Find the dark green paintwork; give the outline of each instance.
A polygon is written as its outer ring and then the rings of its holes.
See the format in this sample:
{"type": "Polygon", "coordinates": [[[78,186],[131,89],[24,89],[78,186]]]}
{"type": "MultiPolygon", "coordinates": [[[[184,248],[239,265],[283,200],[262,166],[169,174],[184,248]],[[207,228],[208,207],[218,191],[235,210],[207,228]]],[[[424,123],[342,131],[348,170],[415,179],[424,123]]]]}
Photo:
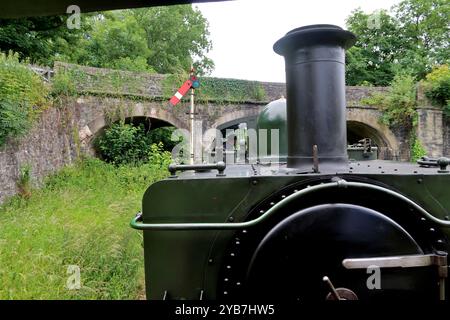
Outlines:
{"type": "MultiPolygon", "coordinates": [[[[279,129],[279,161],[285,162],[287,158],[287,132],[286,103],[286,99],[282,98],[271,102],[262,110],[258,117],[257,122],[257,132],[262,129],[266,129],[268,133],[267,148],[267,154],[269,158],[272,153],[271,146],[271,140],[270,129],[279,129]]],[[[262,161],[266,160],[263,157],[262,161]]]]}
{"type": "MultiPolygon", "coordinates": [[[[245,221],[249,211],[262,201],[276,192],[292,184],[307,180],[333,177],[337,174],[308,174],[304,175],[288,174],[282,171],[272,176],[252,175],[250,166],[236,166],[227,168],[225,177],[215,177],[215,173],[187,173],[176,179],[167,179],[156,183],[149,187],[144,196],[143,203],[143,215],[145,223],[182,222],[228,222],[231,216],[235,222],[245,221]]],[[[162,299],[166,290],[170,299],[198,299],[202,289],[206,299],[215,299],[217,292],[217,279],[225,250],[234,232],[230,231],[144,231],[144,238],[147,294],[148,299],[162,299]]],[[[392,168],[388,166],[382,170],[398,170],[389,174],[382,174],[376,165],[387,163],[380,161],[368,161],[360,164],[370,163],[371,167],[365,172],[344,173],[336,175],[347,180],[362,179],[370,183],[381,183],[413,200],[436,217],[443,219],[450,214],[449,174],[437,174],[435,168],[422,169],[410,164],[392,164],[392,168]]],[[[443,231],[450,237],[448,229],[443,231]]]]}
{"type": "Polygon", "coordinates": [[[359,161],[372,160],[376,160],[377,158],[377,147],[373,147],[371,148],[371,152],[364,152],[364,147],[355,147],[349,146],[347,150],[348,155],[350,160],[359,161]]]}

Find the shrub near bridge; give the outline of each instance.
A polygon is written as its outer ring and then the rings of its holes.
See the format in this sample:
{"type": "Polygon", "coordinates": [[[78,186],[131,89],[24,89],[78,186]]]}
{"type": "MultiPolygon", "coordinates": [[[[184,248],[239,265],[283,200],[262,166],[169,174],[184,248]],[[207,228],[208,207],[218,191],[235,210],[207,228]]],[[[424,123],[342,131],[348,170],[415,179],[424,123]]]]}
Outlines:
{"type": "Polygon", "coordinates": [[[428,98],[432,100],[432,102],[442,107],[447,116],[450,116],[450,69],[448,65],[443,65],[434,68],[432,72],[431,72],[426,76],[426,80],[424,81],[425,93],[428,98]]]}
{"type": "Polygon", "coordinates": [[[106,129],[103,135],[98,138],[96,142],[97,149],[99,150],[102,157],[105,161],[118,165],[125,164],[137,164],[151,161],[151,155],[149,158],[149,153],[154,154],[155,148],[151,146],[156,144],[156,149],[161,152],[164,150],[169,152],[179,142],[171,141],[171,135],[175,128],[162,127],[153,130],[147,131],[142,124],[135,126],[131,124],[118,123],[114,123],[111,127],[106,129]]]}
{"type": "Polygon", "coordinates": [[[8,138],[20,136],[24,135],[31,126],[33,121],[47,104],[48,89],[40,78],[32,71],[20,62],[17,54],[9,53],[10,54],[0,53],[0,147],[5,144],[8,138]]]}

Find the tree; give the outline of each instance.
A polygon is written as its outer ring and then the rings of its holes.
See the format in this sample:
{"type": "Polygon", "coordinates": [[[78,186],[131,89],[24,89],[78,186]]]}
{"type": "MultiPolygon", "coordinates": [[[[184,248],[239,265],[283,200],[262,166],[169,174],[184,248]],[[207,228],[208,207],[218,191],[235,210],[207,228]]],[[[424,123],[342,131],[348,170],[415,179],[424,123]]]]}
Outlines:
{"type": "Polygon", "coordinates": [[[38,17],[15,19],[0,19],[0,51],[5,52],[13,51],[18,53],[21,59],[27,58],[33,63],[46,64],[50,64],[55,56],[61,53],[61,49],[71,46],[74,47],[78,41],[83,30],[71,29],[66,27],[67,16],[51,16],[49,17],[38,17]]]}
{"type": "Polygon", "coordinates": [[[102,14],[91,18],[89,30],[85,36],[80,39],[76,49],[71,51],[67,50],[65,55],[61,59],[80,64],[84,64],[96,67],[100,67],[138,71],[154,71],[148,64],[147,60],[150,54],[150,50],[147,45],[146,36],[144,30],[132,16],[121,11],[118,12],[102,14]]]}
{"type": "Polygon", "coordinates": [[[347,62],[348,66],[347,75],[348,83],[352,85],[367,83],[374,85],[389,85],[398,72],[411,74],[417,79],[423,79],[435,64],[443,64],[449,61],[449,29],[448,25],[449,7],[447,0],[403,0],[389,12],[384,10],[375,12],[369,15],[359,9],[355,10],[347,19],[347,28],[358,36],[358,40],[354,47],[349,50],[347,62]]]}
{"type": "Polygon", "coordinates": [[[176,6],[157,7],[127,11],[135,17],[138,22],[145,30],[149,47],[151,52],[148,62],[158,73],[174,73],[189,70],[192,62],[200,74],[204,74],[210,72],[214,66],[213,61],[206,56],[212,46],[211,42],[209,39],[209,24],[198,9],[194,9],[191,5],[180,5],[176,6]]]}
{"type": "Polygon", "coordinates": [[[423,79],[426,74],[431,71],[433,65],[439,64],[443,64],[449,61],[450,55],[449,47],[450,31],[449,25],[450,7],[448,0],[404,0],[394,7],[394,13],[401,27],[403,38],[409,43],[413,50],[408,51],[405,57],[401,60],[403,68],[412,64],[418,78],[423,79]],[[416,62],[419,58],[419,63],[416,62]]]}
{"type": "Polygon", "coordinates": [[[191,5],[177,5],[179,6],[158,7],[108,12],[92,17],[89,21],[90,26],[84,36],[80,40],[75,50],[66,50],[66,56],[60,58],[66,61],[98,67],[103,67],[136,71],[146,71],[162,73],[176,73],[188,71],[192,63],[196,66],[200,74],[209,72],[213,66],[213,62],[205,56],[212,46],[209,38],[208,23],[199,10],[193,9],[191,5]]]}
{"type": "Polygon", "coordinates": [[[146,71],[164,73],[188,72],[192,63],[196,67],[199,74],[205,74],[212,70],[214,64],[206,55],[212,47],[209,37],[208,23],[199,10],[194,8],[190,5],[179,5],[175,6],[156,7],[133,10],[122,10],[102,13],[82,14],[81,29],[69,29],[66,25],[67,16],[62,16],[8,20],[0,20],[0,51],[13,51],[19,53],[21,58],[29,58],[31,62],[48,65],[57,60],[98,67],[103,67],[136,71],[146,71]]]}
{"type": "Polygon", "coordinates": [[[387,11],[382,10],[368,15],[359,9],[355,9],[346,21],[348,29],[358,36],[355,46],[348,50],[347,67],[347,80],[350,85],[357,85],[366,82],[371,84],[385,86],[389,84],[395,76],[395,71],[393,65],[397,63],[399,57],[403,55],[408,49],[408,45],[401,35],[400,26],[397,20],[389,15],[387,11]]]}

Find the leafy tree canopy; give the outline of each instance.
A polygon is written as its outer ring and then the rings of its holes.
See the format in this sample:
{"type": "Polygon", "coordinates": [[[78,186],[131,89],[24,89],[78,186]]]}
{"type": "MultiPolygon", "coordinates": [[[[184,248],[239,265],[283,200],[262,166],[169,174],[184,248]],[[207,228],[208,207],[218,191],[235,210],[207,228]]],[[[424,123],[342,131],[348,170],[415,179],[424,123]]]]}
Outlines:
{"type": "Polygon", "coordinates": [[[162,73],[175,73],[181,71],[187,72],[193,63],[201,75],[210,72],[214,66],[213,61],[206,56],[212,46],[209,36],[208,23],[199,10],[189,5],[177,5],[179,6],[156,7],[133,10],[125,10],[106,12],[99,14],[82,15],[81,29],[69,29],[66,25],[67,17],[63,16],[6,20],[0,20],[0,51],[7,51],[11,50],[19,53],[22,58],[29,58],[31,62],[48,65],[57,60],[98,67],[103,67],[139,71],[146,71],[162,73]]]}
{"type": "Polygon", "coordinates": [[[404,0],[389,11],[383,10],[368,14],[359,9],[354,10],[347,20],[347,28],[359,37],[354,47],[349,50],[347,58],[347,82],[351,85],[357,85],[365,83],[384,86],[391,83],[396,74],[406,72],[412,75],[417,79],[422,79],[431,70],[434,65],[448,63],[450,57],[449,44],[450,33],[448,23],[448,16],[450,16],[450,7],[447,0],[404,0]]]}
{"type": "MultiPolygon", "coordinates": [[[[60,45],[64,43],[66,47],[76,45],[84,29],[68,29],[66,23],[67,17],[63,16],[54,16],[50,17],[37,17],[18,19],[0,19],[0,51],[7,53],[10,51],[19,53],[21,59],[29,59],[31,63],[44,64],[49,64],[54,56],[60,54],[60,45]]],[[[82,22],[82,26],[87,25],[82,22]]]]}
{"type": "Polygon", "coordinates": [[[120,69],[135,71],[153,71],[147,60],[150,54],[150,50],[148,47],[144,30],[133,17],[122,12],[108,13],[95,16],[88,22],[90,25],[88,30],[80,40],[75,50],[70,50],[70,46],[67,47],[65,55],[59,58],[67,61],[90,66],[120,69]]]}
{"type": "Polygon", "coordinates": [[[212,47],[211,41],[209,39],[209,24],[198,9],[193,9],[192,6],[181,5],[179,6],[153,7],[153,8],[128,11],[144,29],[151,52],[149,59],[149,64],[153,66],[156,71],[160,73],[174,73],[188,70],[193,62],[199,73],[208,73],[213,69],[214,65],[211,59],[205,56],[212,47]]]}

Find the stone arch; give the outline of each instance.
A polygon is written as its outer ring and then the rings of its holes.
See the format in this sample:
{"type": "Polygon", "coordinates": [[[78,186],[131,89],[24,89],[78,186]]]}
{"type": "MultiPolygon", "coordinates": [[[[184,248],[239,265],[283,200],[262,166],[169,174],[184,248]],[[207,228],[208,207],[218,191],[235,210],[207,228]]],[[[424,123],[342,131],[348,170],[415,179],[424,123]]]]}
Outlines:
{"type": "Polygon", "coordinates": [[[203,137],[203,141],[204,145],[211,145],[217,135],[206,130],[212,129],[216,129],[220,131],[238,125],[239,123],[246,122],[249,128],[256,128],[256,120],[260,112],[264,106],[255,105],[253,106],[248,106],[245,108],[240,109],[229,112],[222,112],[220,117],[216,118],[209,128],[204,128],[207,134],[203,137]]]}
{"type": "MultiPolygon", "coordinates": [[[[166,123],[180,129],[188,129],[188,125],[186,122],[179,119],[170,112],[166,110],[150,105],[152,104],[137,103],[126,109],[123,115],[125,119],[134,118],[139,118],[154,119],[160,122],[166,123]]],[[[110,125],[110,123],[119,120],[119,118],[115,119],[110,119],[109,122],[104,112],[87,123],[79,132],[79,138],[81,145],[85,150],[87,152],[91,154],[96,154],[92,144],[94,140],[104,129],[110,125]]]]}
{"type": "Polygon", "coordinates": [[[232,125],[251,120],[251,121],[255,121],[260,112],[264,106],[256,106],[233,111],[228,113],[224,113],[223,115],[216,119],[214,123],[212,124],[212,128],[223,129],[232,125]]]}
{"type": "Polygon", "coordinates": [[[347,111],[347,131],[349,137],[358,135],[369,138],[378,146],[379,150],[378,158],[382,159],[395,159],[398,157],[400,149],[400,143],[396,136],[389,128],[389,127],[379,122],[379,112],[374,110],[365,110],[357,108],[356,112],[351,112],[354,110],[347,111]]]}

